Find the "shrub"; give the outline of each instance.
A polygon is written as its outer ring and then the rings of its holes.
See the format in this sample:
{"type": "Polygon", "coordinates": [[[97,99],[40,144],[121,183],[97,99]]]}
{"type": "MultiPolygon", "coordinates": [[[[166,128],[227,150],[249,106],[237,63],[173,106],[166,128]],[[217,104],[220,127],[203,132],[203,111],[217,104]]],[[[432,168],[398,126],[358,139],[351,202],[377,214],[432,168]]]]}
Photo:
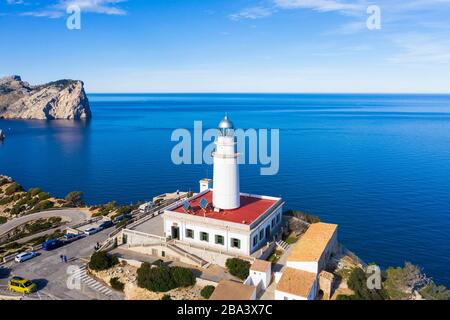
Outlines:
{"type": "Polygon", "coordinates": [[[441,285],[436,285],[432,280],[429,284],[420,290],[420,295],[427,300],[444,300],[448,301],[450,298],[450,290],[448,290],[445,286],[441,285]]]}
{"type": "Polygon", "coordinates": [[[215,288],[215,287],[211,285],[206,285],[201,291],[201,296],[206,299],[209,299],[213,292],[214,292],[215,288]]]}
{"type": "Polygon", "coordinates": [[[17,192],[23,191],[23,187],[18,184],[15,182],[13,183],[5,189],[5,194],[7,195],[11,195],[17,192]]]}
{"type": "Polygon", "coordinates": [[[37,195],[39,200],[40,201],[46,200],[50,198],[50,194],[46,192],[41,192],[37,195]]]}
{"type": "Polygon", "coordinates": [[[170,270],[171,276],[176,285],[176,287],[188,287],[194,285],[196,281],[193,272],[189,269],[181,267],[171,267],[170,270]]]}
{"type": "Polygon", "coordinates": [[[155,292],[166,292],[176,287],[171,275],[169,268],[164,267],[159,269],[158,267],[152,268],[150,264],[144,262],[141,267],[138,269],[137,274],[138,286],[149,290],[155,292]]]}
{"type": "Polygon", "coordinates": [[[195,284],[195,277],[190,269],[179,267],[152,267],[152,265],[144,262],[137,272],[137,276],[138,286],[154,292],[166,292],[173,289],[181,287],[186,287],[195,284]]]}
{"type": "Polygon", "coordinates": [[[114,266],[119,263],[118,258],[114,256],[110,255],[103,251],[99,251],[94,253],[91,257],[89,264],[89,268],[93,270],[98,271],[106,270],[114,266]]]}
{"type": "Polygon", "coordinates": [[[169,294],[165,294],[161,299],[162,300],[172,300],[171,296],[169,294]]]}
{"type": "Polygon", "coordinates": [[[369,289],[367,286],[367,276],[364,270],[360,268],[353,268],[350,274],[347,282],[349,288],[353,290],[354,294],[350,296],[342,295],[338,295],[339,300],[383,300],[387,297],[384,289],[376,290],[378,289],[369,289]]]}
{"type": "Polygon", "coordinates": [[[66,195],[65,200],[67,205],[75,207],[80,207],[84,205],[83,198],[82,200],[83,193],[78,191],[73,191],[66,195]]]}
{"type": "Polygon", "coordinates": [[[118,277],[114,277],[110,279],[110,284],[112,288],[119,291],[123,291],[125,286],[124,283],[121,282],[118,277]]]}
{"type": "Polygon", "coordinates": [[[7,222],[7,218],[3,216],[0,216],[0,224],[3,224],[7,222]]]}
{"type": "Polygon", "coordinates": [[[36,196],[37,195],[43,191],[39,188],[31,188],[28,190],[28,194],[32,197],[36,196]]]}
{"type": "Polygon", "coordinates": [[[250,266],[250,262],[237,258],[228,258],[226,262],[226,266],[229,272],[233,275],[241,279],[241,280],[245,280],[248,277],[249,273],[250,266]]]}
{"type": "Polygon", "coordinates": [[[3,178],[0,179],[0,187],[4,185],[9,183],[9,180],[8,179],[3,177],[3,178]]]}
{"type": "Polygon", "coordinates": [[[54,205],[54,203],[52,201],[48,200],[43,200],[36,204],[33,209],[38,211],[48,209],[53,207],[54,205]]]}
{"type": "Polygon", "coordinates": [[[14,199],[11,197],[5,197],[1,199],[0,200],[0,205],[5,205],[11,202],[14,199]]]}

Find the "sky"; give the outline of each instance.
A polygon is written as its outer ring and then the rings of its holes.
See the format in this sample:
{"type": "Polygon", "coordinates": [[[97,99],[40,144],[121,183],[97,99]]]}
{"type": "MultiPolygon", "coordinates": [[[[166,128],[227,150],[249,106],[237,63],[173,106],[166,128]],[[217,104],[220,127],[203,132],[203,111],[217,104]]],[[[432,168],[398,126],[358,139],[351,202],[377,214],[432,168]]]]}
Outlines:
{"type": "Polygon", "coordinates": [[[0,0],[0,76],[16,74],[32,84],[36,84],[66,78],[83,80],[88,93],[101,92],[250,92],[347,93],[450,93],[450,0],[259,0],[9,0],[0,0]],[[66,23],[75,21],[73,11],[67,12],[67,7],[80,10],[80,29],[69,29],[66,23]]]}

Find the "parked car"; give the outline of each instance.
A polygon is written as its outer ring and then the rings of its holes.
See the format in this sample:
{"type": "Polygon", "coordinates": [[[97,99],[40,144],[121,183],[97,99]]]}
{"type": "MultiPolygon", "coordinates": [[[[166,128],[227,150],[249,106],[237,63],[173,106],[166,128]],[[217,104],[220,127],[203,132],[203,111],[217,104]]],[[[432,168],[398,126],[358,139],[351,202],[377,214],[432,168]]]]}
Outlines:
{"type": "Polygon", "coordinates": [[[98,228],[98,229],[102,230],[112,227],[114,225],[113,222],[108,220],[109,221],[105,221],[102,223],[101,224],[98,228]]]}
{"type": "Polygon", "coordinates": [[[60,240],[56,239],[52,239],[47,241],[42,244],[42,249],[46,251],[50,251],[54,249],[58,248],[64,245],[64,242],[60,240]]]}
{"type": "Polygon", "coordinates": [[[87,235],[92,235],[97,233],[102,230],[98,229],[100,228],[91,228],[86,230],[83,232],[87,235]]]}
{"type": "Polygon", "coordinates": [[[11,278],[8,283],[8,289],[15,292],[28,294],[37,291],[37,285],[28,279],[20,277],[14,276],[16,277],[11,278]]]}
{"type": "Polygon", "coordinates": [[[19,263],[24,262],[33,258],[39,255],[38,254],[37,252],[24,252],[17,255],[16,254],[15,261],[19,263]]]}
{"type": "Polygon", "coordinates": [[[132,215],[130,214],[124,214],[119,216],[115,218],[114,218],[113,222],[116,223],[122,222],[122,221],[131,219],[132,217],[132,215]]]}
{"type": "Polygon", "coordinates": [[[63,241],[67,243],[70,243],[75,241],[78,240],[84,236],[86,235],[84,234],[78,234],[68,233],[70,234],[65,234],[63,237],[63,241]]]}

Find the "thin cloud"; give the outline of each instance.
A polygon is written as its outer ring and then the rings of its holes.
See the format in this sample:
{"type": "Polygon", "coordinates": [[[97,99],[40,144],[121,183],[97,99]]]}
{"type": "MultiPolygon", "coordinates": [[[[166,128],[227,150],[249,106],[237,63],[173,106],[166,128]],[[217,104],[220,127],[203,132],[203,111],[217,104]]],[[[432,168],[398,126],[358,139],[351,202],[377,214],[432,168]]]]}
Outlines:
{"type": "Polygon", "coordinates": [[[389,62],[397,64],[406,64],[410,65],[419,64],[427,64],[431,63],[446,64],[450,63],[450,41],[445,37],[439,38],[439,37],[423,34],[411,33],[413,34],[403,34],[395,36],[392,40],[394,44],[398,46],[401,52],[388,59],[389,62]]]}
{"type": "Polygon", "coordinates": [[[345,14],[357,14],[365,12],[367,6],[362,3],[352,3],[334,0],[274,0],[275,5],[280,8],[285,9],[309,9],[320,12],[339,12],[345,14]]]}
{"type": "MultiPolygon", "coordinates": [[[[80,8],[81,12],[87,12],[99,14],[114,15],[126,15],[127,11],[119,6],[119,4],[124,2],[127,0],[58,0],[57,2],[41,10],[37,10],[20,13],[20,15],[25,16],[57,18],[64,16],[68,7],[72,6],[76,6],[80,8]]],[[[13,0],[6,0],[9,1],[15,1],[13,0]]]]}
{"type": "Polygon", "coordinates": [[[272,15],[275,11],[273,8],[264,7],[260,6],[255,7],[247,8],[237,13],[229,15],[229,19],[236,21],[244,19],[256,19],[268,17],[272,15]]]}

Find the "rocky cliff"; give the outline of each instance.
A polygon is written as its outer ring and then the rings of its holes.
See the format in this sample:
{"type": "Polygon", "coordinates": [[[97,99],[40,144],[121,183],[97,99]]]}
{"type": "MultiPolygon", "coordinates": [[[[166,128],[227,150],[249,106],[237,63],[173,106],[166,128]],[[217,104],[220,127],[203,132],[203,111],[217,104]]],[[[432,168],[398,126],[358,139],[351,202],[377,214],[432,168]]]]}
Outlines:
{"type": "Polygon", "coordinates": [[[0,118],[7,119],[70,119],[75,120],[91,118],[91,113],[88,100],[83,87],[84,85],[82,81],[68,80],[60,80],[42,85],[32,86],[21,80],[20,76],[9,76],[11,77],[0,78],[0,118]]]}

